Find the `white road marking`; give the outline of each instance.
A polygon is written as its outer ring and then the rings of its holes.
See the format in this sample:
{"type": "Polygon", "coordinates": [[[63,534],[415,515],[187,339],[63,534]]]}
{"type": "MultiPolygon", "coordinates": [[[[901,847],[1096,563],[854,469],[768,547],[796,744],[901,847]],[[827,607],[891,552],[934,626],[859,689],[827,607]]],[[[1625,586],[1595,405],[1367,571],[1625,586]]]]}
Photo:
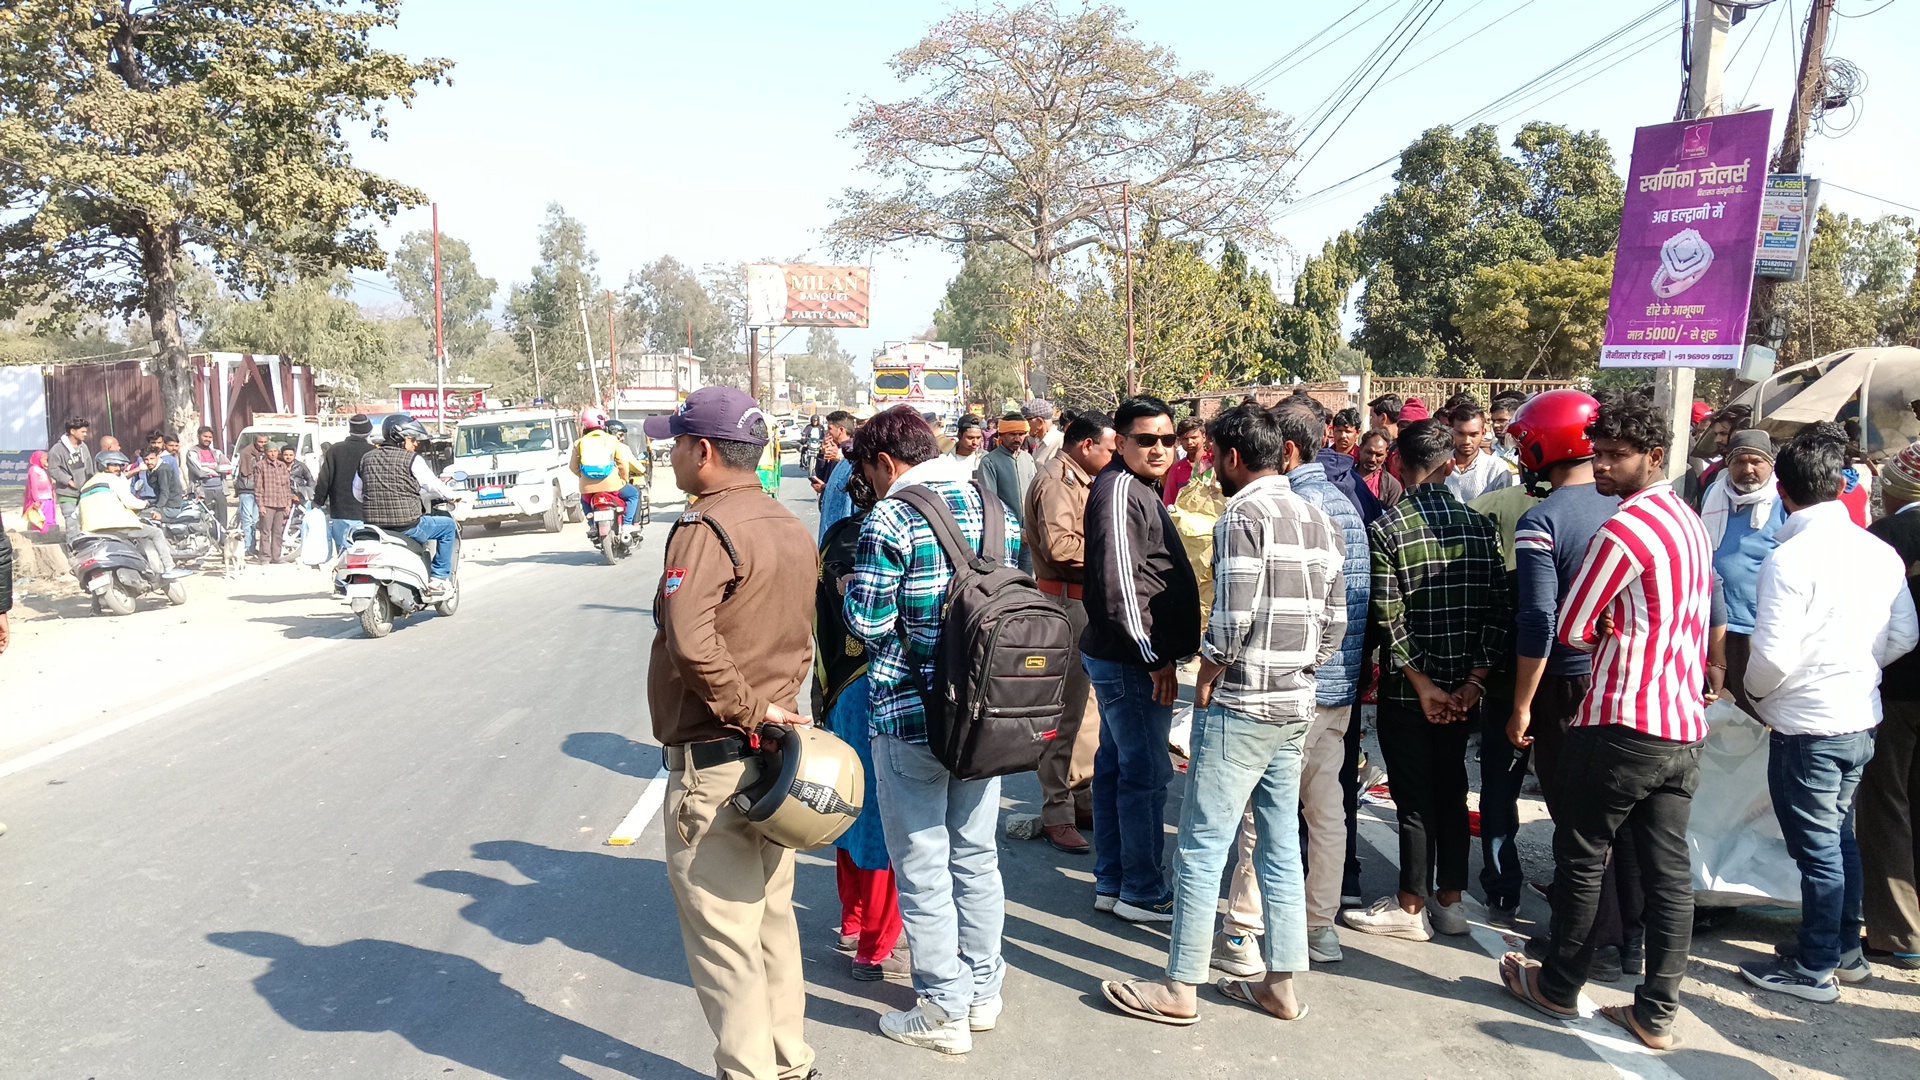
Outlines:
{"type": "Polygon", "coordinates": [[[664,764],[650,781],[637,802],[603,844],[611,846],[625,846],[633,844],[641,835],[663,805],[668,783],[668,771],[664,764]]]}
{"type": "MultiPolygon", "coordinates": [[[[1683,1080],[1678,1073],[1638,1041],[1625,1038],[1618,1027],[1598,1015],[1598,1006],[1583,993],[1579,1000],[1580,1018],[1559,1020],[1561,1024],[1585,1042],[1595,1055],[1617,1072],[1623,1080],[1683,1080]]],[[[1371,846],[1397,868],[1398,864],[1398,838],[1393,824],[1363,812],[1358,819],[1361,834],[1371,846]]],[[[1474,923],[1470,935],[1490,957],[1497,959],[1520,948],[1509,943],[1503,934],[1483,924],[1474,923]]]]}
{"type": "MultiPolygon", "coordinates": [[[[356,625],[334,634],[327,635],[289,652],[274,656],[222,678],[198,685],[183,693],[0,763],[0,779],[33,768],[157,718],[171,713],[300,661],[309,659],[343,640],[359,636],[361,632],[356,625]]],[[[491,583],[526,569],[528,564],[522,563],[479,576],[481,582],[491,583]]],[[[463,591],[471,586],[471,582],[462,582],[463,591]]]]}

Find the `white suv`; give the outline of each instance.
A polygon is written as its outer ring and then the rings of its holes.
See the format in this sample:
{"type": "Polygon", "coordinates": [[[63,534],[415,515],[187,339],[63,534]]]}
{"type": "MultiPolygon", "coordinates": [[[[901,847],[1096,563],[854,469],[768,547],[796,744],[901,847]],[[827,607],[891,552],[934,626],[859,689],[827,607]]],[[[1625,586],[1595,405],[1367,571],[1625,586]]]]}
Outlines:
{"type": "Polygon", "coordinates": [[[454,460],[442,473],[457,489],[470,493],[455,509],[455,520],[462,525],[478,523],[491,530],[508,521],[539,520],[548,532],[559,532],[566,519],[580,520],[578,482],[569,466],[572,448],[577,436],[577,418],[565,411],[543,410],[492,410],[461,419],[454,434],[454,460]]]}

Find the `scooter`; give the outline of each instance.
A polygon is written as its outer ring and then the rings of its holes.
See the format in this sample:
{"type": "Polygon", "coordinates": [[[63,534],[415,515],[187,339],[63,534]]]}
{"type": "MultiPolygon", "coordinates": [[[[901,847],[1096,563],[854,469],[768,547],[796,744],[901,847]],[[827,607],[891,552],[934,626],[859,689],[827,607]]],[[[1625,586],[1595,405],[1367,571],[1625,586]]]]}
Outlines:
{"type": "MultiPolygon", "coordinates": [[[[381,638],[391,633],[397,619],[419,612],[430,606],[441,616],[453,616],[458,609],[460,597],[459,568],[459,540],[455,538],[454,569],[448,594],[436,600],[428,598],[432,548],[399,532],[363,524],[349,534],[350,544],[334,567],[334,595],[343,598],[357,617],[366,637],[381,638]]],[[[451,517],[450,503],[436,500],[430,510],[433,515],[451,517]]]]}
{"type": "MultiPolygon", "coordinates": [[[[587,538],[601,553],[604,563],[613,565],[634,552],[642,526],[639,518],[630,532],[622,526],[627,505],[618,492],[598,492],[585,495],[588,509],[587,538]]],[[[647,496],[643,488],[641,495],[642,507],[646,505],[647,496]]]]}
{"type": "Polygon", "coordinates": [[[129,615],[135,611],[137,598],[152,592],[163,592],[170,605],[185,604],[187,598],[183,582],[177,578],[169,580],[148,559],[137,543],[118,533],[82,533],[71,544],[72,569],[76,577],[91,596],[95,614],[129,615]]]}

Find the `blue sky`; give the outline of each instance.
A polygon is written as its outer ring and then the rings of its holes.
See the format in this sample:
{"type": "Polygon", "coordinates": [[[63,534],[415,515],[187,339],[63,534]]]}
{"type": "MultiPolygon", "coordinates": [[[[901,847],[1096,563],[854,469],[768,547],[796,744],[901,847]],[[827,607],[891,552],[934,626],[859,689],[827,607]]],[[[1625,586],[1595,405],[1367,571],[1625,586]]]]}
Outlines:
{"type": "MultiPolygon", "coordinates": [[[[384,48],[454,60],[453,85],[424,89],[413,108],[394,114],[388,140],[358,139],[361,164],[420,187],[440,203],[443,230],[470,242],[480,269],[502,283],[525,279],[536,258],[536,228],[550,200],[583,221],[607,284],[665,253],[690,263],[828,256],[819,232],[832,218],[831,200],[859,176],[856,151],[842,133],[861,100],[905,97],[886,63],[954,5],[927,3],[668,3],[657,0],[551,0],[539,5],[488,0],[406,0],[398,29],[381,37],[384,48]]],[[[1330,139],[1297,180],[1296,195],[1307,195],[1390,157],[1428,126],[1459,121],[1655,6],[1652,0],[1446,0],[1396,68],[1330,139]]],[[[1358,4],[1358,13],[1258,88],[1272,108],[1307,117],[1417,0],[1274,0],[1249,2],[1154,0],[1124,4],[1139,37],[1173,49],[1183,66],[1231,84],[1248,80],[1358,4]]],[[[1849,132],[1810,140],[1804,167],[1828,180],[1826,204],[1851,213],[1907,212],[1831,185],[1920,207],[1919,70],[1908,50],[1920,36],[1920,0],[1840,0],[1829,57],[1852,60],[1869,78],[1849,132]]],[[[1506,138],[1532,118],[1602,132],[1624,170],[1634,127],[1671,119],[1680,84],[1679,0],[1667,0],[1659,16],[1551,82],[1488,113],[1506,138]]],[[[1777,0],[1732,31],[1727,100],[1774,108],[1776,137],[1783,127],[1809,0],[1777,0]]],[[[874,256],[872,329],[837,332],[856,355],[925,329],[958,260],[924,246],[874,256]]],[[[1297,259],[1361,217],[1391,184],[1390,168],[1312,202],[1278,208],[1278,229],[1291,244],[1268,257],[1284,284],[1297,259]]],[[[397,301],[365,272],[358,299],[372,307],[397,301]]],[[[424,206],[399,217],[386,239],[429,224],[424,206]]]]}

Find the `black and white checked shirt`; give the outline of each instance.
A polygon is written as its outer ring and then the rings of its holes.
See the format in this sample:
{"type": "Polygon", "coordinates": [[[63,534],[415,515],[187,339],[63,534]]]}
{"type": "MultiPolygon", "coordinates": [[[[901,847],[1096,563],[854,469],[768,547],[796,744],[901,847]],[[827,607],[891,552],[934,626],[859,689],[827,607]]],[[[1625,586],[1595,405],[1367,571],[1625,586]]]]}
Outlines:
{"type": "Polygon", "coordinates": [[[1343,573],[1344,543],[1340,528],[1325,513],[1295,494],[1284,475],[1259,478],[1231,497],[1214,528],[1215,599],[1201,651],[1206,660],[1226,667],[1214,691],[1214,703],[1265,723],[1310,722],[1316,702],[1315,668],[1333,658],[1343,638],[1347,616],[1343,573]]]}

